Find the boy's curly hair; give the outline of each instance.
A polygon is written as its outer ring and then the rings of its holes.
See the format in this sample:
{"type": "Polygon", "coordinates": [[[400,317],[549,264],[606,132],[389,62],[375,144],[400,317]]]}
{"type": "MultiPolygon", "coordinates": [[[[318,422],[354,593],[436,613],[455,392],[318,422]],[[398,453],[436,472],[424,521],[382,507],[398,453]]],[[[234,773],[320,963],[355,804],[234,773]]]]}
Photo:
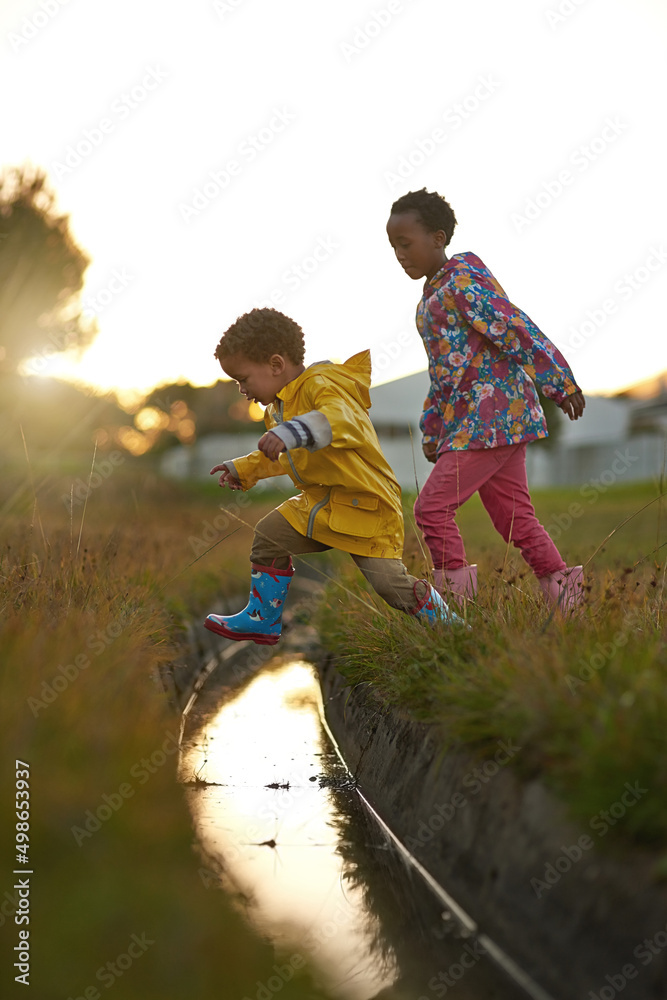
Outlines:
{"type": "Polygon", "coordinates": [[[302,364],[305,352],[303,331],[295,321],[273,308],[257,308],[239,317],[223,335],[213,355],[219,360],[237,353],[242,353],[251,361],[258,363],[268,362],[274,354],[283,355],[295,364],[302,364]]]}
{"type": "Polygon", "coordinates": [[[394,202],[391,208],[391,214],[397,214],[407,212],[412,210],[417,212],[424,227],[428,232],[444,231],[447,238],[445,246],[451,241],[457,221],[453,210],[444,197],[435,192],[427,192],[426,187],[418,191],[408,193],[394,202]]]}

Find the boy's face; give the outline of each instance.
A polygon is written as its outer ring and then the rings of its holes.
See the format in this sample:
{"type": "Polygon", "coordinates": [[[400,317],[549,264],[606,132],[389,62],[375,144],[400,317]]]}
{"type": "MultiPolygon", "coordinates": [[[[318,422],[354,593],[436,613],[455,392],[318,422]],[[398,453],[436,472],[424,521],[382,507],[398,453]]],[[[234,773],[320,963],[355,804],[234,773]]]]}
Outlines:
{"type": "Polygon", "coordinates": [[[425,228],[417,212],[413,210],[407,212],[391,215],[386,228],[390,243],[396,255],[397,260],[412,279],[432,278],[447,260],[444,251],[446,243],[446,235],[444,231],[430,232],[425,228]]]}
{"type": "Polygon", "coordinates": [[[265,406],[274,401],[277,393],[286,383],[285,372],[285,359],[280,355],[274,355],[266,362],[257,362],[249,360],[243,353],[239,352],[224,358],[220,362],[222,369],[228,376],[239,384],[239,391],[250,401],[255,401],[265,406]]]}

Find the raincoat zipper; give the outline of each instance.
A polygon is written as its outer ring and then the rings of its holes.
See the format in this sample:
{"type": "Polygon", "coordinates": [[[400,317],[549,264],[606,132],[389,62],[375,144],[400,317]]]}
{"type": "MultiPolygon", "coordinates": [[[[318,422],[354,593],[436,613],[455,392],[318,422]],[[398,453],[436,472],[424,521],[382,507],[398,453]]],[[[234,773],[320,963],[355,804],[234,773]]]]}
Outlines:
{"type": "Polygon", "coordinates": [[[293,461],[291,457],[290,450],[286,448],[285,451],[293,473],[295,477],[300,483],[304,483],[304,481],[299,475],[294,465],[293,461]]]}
{"type": "MultiPolygon", "coordinates": [[[[316,514],[327,504],[330,498],[331,490],[329,490],[325,497],[312,508],[309,515],[307,527],[306,537],[311,538],[316,514]]],[[[289,449],[287,447],[285,451],[293,473],[295,477],[299,482],[303,483],[304,481],[299,475],[294,465],[289,449]]],[[[280,398],[278,410],[275,415],[277,423],[283,423],[283,400],[280,398]]]]}
{"type": "Polygon", "coordinates": [[[331,494],[331,490],[329,490],[325,497],[314,506],[311,510],[309,516],[306,535],[308,538],[312,538],[312,533],[315,516],[328,502],[331,494]]]}
{"type": "MultiPolygon", "coordinates": [[[[304,483],[304,481],[299,475],[294,465],[289,448],[285,448],[285,453],[290,464],[291,469],[295,477],[300,483],[304,483]]],[[[280,424],[284,422],[283,417],[283,407],[284,403],[282,399],[279,399],[279,405],[276,413],[275,414],[276,422],[280,424]]]]}

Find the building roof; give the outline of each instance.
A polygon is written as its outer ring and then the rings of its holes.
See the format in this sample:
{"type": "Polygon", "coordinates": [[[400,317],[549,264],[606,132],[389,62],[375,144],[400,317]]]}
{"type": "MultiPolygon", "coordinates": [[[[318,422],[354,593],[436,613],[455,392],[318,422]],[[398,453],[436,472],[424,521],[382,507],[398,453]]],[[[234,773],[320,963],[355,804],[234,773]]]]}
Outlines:
{"type": "Polygon", "coordinates": [[[423,404],[428,392],[430,383],[428,372],[425,370],[370,388],[371,405],[370,416],[376,428],[397,430],[402,427],[407,432],[407,427],[417,428],[422,411],[423,404]]]}

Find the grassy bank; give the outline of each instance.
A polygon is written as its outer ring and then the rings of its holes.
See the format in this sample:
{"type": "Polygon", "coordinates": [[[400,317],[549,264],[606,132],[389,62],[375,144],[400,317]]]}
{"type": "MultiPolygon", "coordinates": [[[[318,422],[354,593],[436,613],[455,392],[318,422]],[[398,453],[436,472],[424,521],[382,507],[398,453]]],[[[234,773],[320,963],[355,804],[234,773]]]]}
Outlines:
{"type": "MultiPolygon", "coordinates": [[[[29,931],[32,993],[46,1000],[84,997],[95,1000],[112,987],[123,1000],[204,997],[254,998],[276,972],[273,951],[250,932],[215,885],[214,864],[196,852],[189,812],[175,779],[180,719],[171,712],[159,682],[159,667],[179,655],[178,641],[184,615],[202,612],[215,595],[245,588],[249,528],[231,535],[200,559],[196,557],[233,529],[218,520],[220,496],[214,488],[182,490],[157,479],[149,467],[128,463],[79,500],[71,485],[89,475],[75,466],[65,475],[34,467],[32,477],[6,475],[0,488],[3,513],[0,547],[0,635],[3,708],[1,730],[5,821],[2,827],[0,902],[2,996],[23,995],[14,980],[20,929],[29,931]],[[15,845],[14,792],[17,768],[29,783],[30,802],[28,864],[23,864],[15,845]],[[29,923],[15,924],[17,896],[15,868],[30,874],[29,923]]],[[[281,997],[303,997],[319,994],[295,975],[281,985],[281,997]]],[[[254,521],[261,508],[241,512],[254,521]]]]}
{"type": "MultiPolygon", "coordinates": [[[[459,521],[471,562],[478,561],[480,586],[477,601],[463,608],[472,630],[440,626],[431,631],[381,604],[350,570],[341,570],[340,586],[329,586],[319,614],[324,643],[337,654],[339,667],[351,684],[371,682],[384,701],[440,728],[444,747],[463,744],[484,758],[502,739],[521,747],[512,764],[524,778],[541,777],[567,804],[573,818],[587,831],[594,817],[615,807],[605,831],[605,845],[641,844],[662,849],[667,835],[667,753],[664,719],[667,715],[665,596],[666,517],[665,500],[654,503],[655,486],[610,488],[590,505],[577,489],[534,493],[537,514],[551,530],[568,565],[586,562],[586,606],[581,616],[564,622],[551,616],[543,604],[535,580],[514,549],[508,550],[493,530],[480,503],[472,500],[460,513],[459,521]],[[642,791],[630,807],[616,808],[628,782],[642,791]]],[[[416,575],[425,576],[426,566],[415,531],[407,529],[406,560],[416,575]]]]}

